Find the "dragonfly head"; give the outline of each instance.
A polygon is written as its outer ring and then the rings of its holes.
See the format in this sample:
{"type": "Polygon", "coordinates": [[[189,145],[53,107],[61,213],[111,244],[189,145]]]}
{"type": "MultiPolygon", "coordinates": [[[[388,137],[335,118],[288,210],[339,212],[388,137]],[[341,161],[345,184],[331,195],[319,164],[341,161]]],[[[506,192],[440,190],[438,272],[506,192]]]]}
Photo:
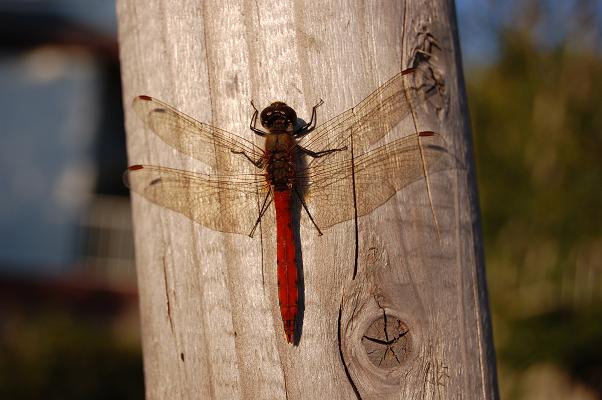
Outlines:
{"type": "Polygon", "coordinates": [[[274,102],[263,110],[260,115],[260,120],[263,127],[270,131],[274,130],[281,131],[293,131],[297,121],[297,117],[296,113],[293,109],[283,102],[274,102]]]}

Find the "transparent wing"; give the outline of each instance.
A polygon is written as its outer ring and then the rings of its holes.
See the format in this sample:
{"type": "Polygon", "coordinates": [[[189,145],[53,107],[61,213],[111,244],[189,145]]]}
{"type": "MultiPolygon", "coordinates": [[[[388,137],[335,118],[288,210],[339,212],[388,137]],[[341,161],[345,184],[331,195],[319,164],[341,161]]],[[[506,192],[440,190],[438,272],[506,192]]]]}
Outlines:
{"type": "Polygon", "coordinates": [[[243,152],[253,160],[257,160],[265,155],[263,150],[244,138],[234,134],[198,121],[163,102],[148,96],[137,96],[133,102],[133,107],[139,116],[151,130],[155,132],[162,140],[176,149],[210,166],[218,171],[227,173],[234,172],[252,172],[255,167],[243,155],[234,153],[243,152]]]}
{"type": "MultiPolygon", "coordinates": [[[[307,135],[299,140],[300,145],[312,151],[318,151],[349,146],[352,139],[356,154],[361,154],[381,139],[394,127],[411,114],[411,110],[415,108],[435,93],[434,86],[431,79],[427,73],[419,69],[406,69],[393,77],[363,100],[356,106],[348,110],[319,126],[307,135]]],[[[315,159],[310,163],[314,165],[327,161],[324,159],[315,159]]]]}
{"type": "Polygon", "coordinates": [[[220,232],[235,233],[249,235],[259,215],[259,209],[268,192],[265,180],[261,175],[212,176],[163,167],[146,165],[136,165],[128,168],[124,175],[124,182],[130,189],[156,204],[180,213],[206,227],[220,232]]]}
{"type": "Polygon", "coordinates": [[[310,166],[300,178],[299,185],[305,196],[305,200],[314,219],[320,228],[327,228],[344,221],[354,218],[355,213],[354,204],[357,204],[357,216],[364,216],[383,204],[397,192],[406,186],[424,177],[421,155],[421,149],[425,160],[428,174],[449,168],[451,159],[445,148],[445,142],[440,135],[430,132],[421,132],[421,136],[413,135],[402,138],[355,157],[353,165],[349,151],[341,151],[327,156],[328,162],[310,166]],[[355,184],[356,203],[353,190],[355,184]]]}

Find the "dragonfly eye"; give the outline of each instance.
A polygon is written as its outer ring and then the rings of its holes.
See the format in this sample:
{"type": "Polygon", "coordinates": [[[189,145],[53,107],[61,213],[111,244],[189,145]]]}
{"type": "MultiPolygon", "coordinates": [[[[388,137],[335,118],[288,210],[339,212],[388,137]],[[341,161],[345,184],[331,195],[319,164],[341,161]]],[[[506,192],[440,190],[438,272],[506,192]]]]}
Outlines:
{"type": "Polygon", "coordinates": [[[261,124],[267,129],[291,129],[295,126],[297,119],[296,112],[289,106],[282,102],[274,102],[262,111],[260,117],[261,124]]]}

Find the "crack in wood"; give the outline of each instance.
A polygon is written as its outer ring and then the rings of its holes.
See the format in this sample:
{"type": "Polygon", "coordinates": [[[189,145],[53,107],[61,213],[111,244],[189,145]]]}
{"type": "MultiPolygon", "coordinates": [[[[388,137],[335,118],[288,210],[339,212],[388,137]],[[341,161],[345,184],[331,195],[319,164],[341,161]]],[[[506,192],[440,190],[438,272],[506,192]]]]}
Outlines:
{"type": "Polygon", "coordinates": [[[356,385],[354,381],[351,376],[348,366],[345,360],[344,353],[342,347],[341,333],[342,329],[342,315],[343,303],[344,301],[342,296],[340,304],[337,324],[338,330],[337,328],[338,333],[337,337],[339,353],[340,358],[347,378],[349,382],[353,389],[357,399],[362,400],[362,398],[356,385]]]}
{"type": "Polygon", "coordinates": [[[162,260],[163,271],[164,279],[164,284],[166,300],[167,316],[169,321],[170,327],[172,334],[173,335],[175,331],[174,325],[172,317],[171,307],[171,303],[169,293],[169,288],[167,276],[167,263],[165,255],[163,255],[162,260]]]}
{"type": "Polygon", "coordinates": [[[440,51],[442,50],[442,48],[437,41],[434,36],[434,35],[428,32],[427,28],[424,24],[416,35],[416,39],[420,44],[414,48],[413,55],[413,61],[412,63],[413,67],[418,67],[419,64],[425,63],[430,64],[430,61],[433,55],[433,50],[434,48],[440,51]]]}

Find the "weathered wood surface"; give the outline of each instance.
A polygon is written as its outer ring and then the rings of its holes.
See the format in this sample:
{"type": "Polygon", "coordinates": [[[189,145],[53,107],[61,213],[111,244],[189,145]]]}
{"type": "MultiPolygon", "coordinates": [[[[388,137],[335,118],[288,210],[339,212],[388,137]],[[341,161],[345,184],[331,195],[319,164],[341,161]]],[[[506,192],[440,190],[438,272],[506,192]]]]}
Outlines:
{"type": "MultiPolygon", "coordinates": [[[[436,95],[417,110],[419,129],[438,131],[445,139],[455,165],[428,177],[441,238],[435,228],[424,181],[411,184],[370,215],[359,220],[358,274],[353,280],[354,238],[353,221],[335,226],[321,237],[302,226],[304,312],[299,346],[287,345],[278,308],[273,230],[264,226],[264,234],[255,238],[213,232],[176,213],[151,204],[138,195],[133,197],[136,251],[140,293],[146,388],[148,399],[302,399],[398,398],[409,399],[496,398],[495,368],[489,322],[466,104],[461,71],[453,1],[326,1],[283,1],[119,0],[118,7],[123,86],[130,162],[203,171],[202,164],[173,150],[145,127],[131,109],[131,100],[140,93],[157,97],[202,121],[259,142],[248,128],[251,98],[262,107],[275,100],[284,100],[306,119],[319,97],[326,101],[319,111],[319,122],[350,108],[402,68],[417,66],[430,71],[438,84],[436,95]],[[389,340],[390,345],[368,340],[366,336],[389,340]]],[[[412,124],[404,123],[391,136],[413,134],[412,124]]]]}

